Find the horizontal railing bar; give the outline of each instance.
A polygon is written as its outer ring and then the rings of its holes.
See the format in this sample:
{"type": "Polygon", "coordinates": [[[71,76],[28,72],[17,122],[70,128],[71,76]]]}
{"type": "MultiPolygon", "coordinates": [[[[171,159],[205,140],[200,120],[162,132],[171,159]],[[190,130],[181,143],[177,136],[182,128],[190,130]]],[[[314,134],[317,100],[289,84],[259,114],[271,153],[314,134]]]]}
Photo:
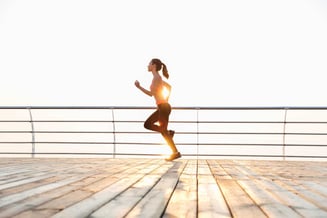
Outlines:
{"type": "MultiPolygon", "coordinates": [[[[327,124],[327,121],[289,121],[285,122],[281,121],[200,121],[202,120],[196,121],[177,121],[171,120],[170,123],[183,123],[202,124],[200,123],[207,124],[285,124],[283,123],[290,124],[327,124]]],[[[144,121],[139,121],[119,120],[115,121],[111,120],[33,120],[34,123],[114,123],[112,122],[119,123],[144,123],[144,121]]],[[[0,123],[29,123],[32,121],[28,120],[0,120],[0,123]]]]}
{"type": "MultiPolygon", "coordinates": [[[[144,123],[144,120],[140,121],[130,120],[114,120],[116,121],[110,120],[33,120],[34,123],[43,123],[41,122],[48,123],[56,122],[61,123],[61,122],[66,123],[91,123],[113,123],[111,122],[120,123],[144,123]]],[[[206,123],[204,124],[213,123],[220,123],[224,124],[227,123],[233,123],[237,124],[242,123],[285,123],[281,121],[199,121],[177,121],[171,120],[170,123],[206,123]]],[[[32,122],[29,120],[23,121],[25,120],[0,120],[0,122],[7,123],[14,122],[12,123],[24,122],[28,123],[32,122]]],[[[326,123],[327,123],[327,122],[323,122],[326,123]]]]}
{"type": "MultiPolygon", "coordinates": [[[[120,132],[106,131],[0,131],[0,135],[2,133],[20,133],[43,133],[56,134],[58,133],[63,134],[67,133],[68,134],[100,134],[109,134],[118,133],[120,132]]],[[[129,133],[135,133],[133,132],[126,132],[129,133]]],[[[134,132],[137,133],[142,133],[140,132],[134,132]]]]}
{"type": "MultiPolygon", "coordinates": [[[[207,124],[216,123],[227,124],[225,123],[238,124],[285,124],[283,123],[290,124],[327,124],[327,121],[286,121],[288,122],[280,121],[198,121],[198,123],[203,123],[207,124]]],[[[172,122],[174,122],[173,120],[172,122]]]]}
{"type": "MultiPolygon", "coordinates": [[[[37,142],[38,141],[32,142],[33,141],[25,142],[27,141],[17,142],[14,141],[10,142],[12,141],[8,141],[6,142],[0,142],[0,144],[29,144],[33,143],[38,144],[100,144],[98,145],[102,144],[106,144],[106,145],[110,144],[114,144],[114,142],[85,142],[87,141],[81,142],[71,142],[57,141],[59,142],[53,141],[48,141],[50,142],[45,141],[41,141],[37,142]]],[[[128,143],[131,144],[135,144],[133,143],[128,143]]]]}
{"type": "MultiPolygon", "coordinates": [[[[202,146],[217,146],[215,145],[222,146],[263,146],[261,147],[268,146],[282,146],[285,144],[281,144],[263,143],[201,143],[203,142],[199,143],[202,146]]],[[[327,144],[286,144],[286,146],[305,147],[311,147],[309,146],[316,147],[327,147],[327,144]]],[[[199,144],[195,143],[176,143],[176,145],[187,145],[196,146],[199,144]]],[[[127,144],[131,144],[133,143],[129,143],[127,144]]]]}
{"type": "MultiPolygon", "coordinates": [[[[199,120],[199,121],[195,123],[212,124],[284,124],[284,122],[282,121],[203,121],[199,120]]],[[[174,122],[173,120],[172,122],[174,122]]]]}
{"type": "MultiPolygon", "coordinates": [[[[57,133],[64,134],[102,134],[159,134],[155,132],[139,132],[121,131],[0,131],[0,135],[1,133],[8,134],[6,133],[15,134],[19,133],[18,134],[34,133],[38,133],[57,134],[57,133]]],[[[181,132],[177,133],[174,134],[184,134],[181,132]]],[[[188,134],[190,132],[185,132],[185,134],[188,134]]],[[[193,133],[191,134],[195,134],[197,133],[193,133]]]]}
{"type": "Polygon", "coordinates": [[[7,142],[3,141],[1,142],[0,143],[1,144],[31,144],[32,142],[33,141],[25,142],[27,141],[17,142],[12,141],[14,142],[7,142]]]}
{"type": "MultiPolygon", "coordinates": [[[[35,133],[47,133],[52,134],[50,133],[57,134],[55,133],[65,134],[63,133],[72,134],[115,134],[113,133],[118,134],[154,134],[157,132],[128,132],[110,131],[33,131],[35,133]]],[[[0,131],[0,135],[2,133],[32,133],[32,131],[4,131],[0,131]]]]}
{"type": "MultiPolygon", "coordinates": [[[[234,132],[200,132],[197,134],[210,135],[216,135],[214,134],[221,135],[313,135],[311,136],[318,135],[327,135],[327,133],[300,133],[302,132],[296,133],[292,132],[288,133],[284,133],[282,132],[278,133],[268,132],[234,132]]],[[[197,133],[192,133],[195,134],[197,133]]]]}
{"type": "MultiPolygon", "coordinates": [[[[141,106],[1,106],[0,109],[31,109],[38,110],[36,109],[45,110],[51,110],[64,109],[73,110],[80,109],[87,110],[85,109],[94,110],[92,109],[97,110],[102,109],[107,110],[118,109],[122,110],[141,109],[154,109],[157,107],[141,106]]],[[[232,107],[228,106],[222,107],[208,107],[200,106],[184,107],[174,106],[176,107],[172,107],[172,109],[181,110],[286,110],[284,109],[291,110],[326,110],[327,108],[327,107],[319,107],[292,106],[288,107],[288,106],[283,107],[277,106],[273,106],[251,107],[232,107]]]]}
{"type": "MultiPolygon", "coordinates": [[[[148,143],[127,142],[84,142],[86,141],[81,142],[71,141],[73,142],[57,141],[36,141],[33,143],[38,144],[87,144],[106,145],[110,145],[114,144],[119,145],[143,145],[147,146],[152,145],[160,146],[164,144],[162,143],[152,143],[146,142],[148,143]]],[[[261,143],[199,143],[203,146],[254,146],[258,147],[271,146],[282,146],[283,144],[261,143]]],[[[327,144],[286,144],[287,146],[300,147],[327,147],[327,144]]],[[[21,141],[23,142],[0,142],[0,144],[30,144],[33,142],[29,141],[31,142],[21,141]]],[[[177,146],[196,146],[199,144],[195,143],[176,143],[177,146]]]]}
{"type": "MultiPolygon", "coordinates": [[[[115,155],[122,155],[120,156],[127,155],[125,156],[134,155],[141,155],[146,156],[144,155],[153,156],[164,156],[161,154],[145,154],[139,153],[141,154],[133,153],[98,153],[87,152],[83,153],[73,152],[75,153],[69,152],[39,152],[34,154],[39,155],[37,154],[42,155],[115,155]]],[[[33,153],[28,152],[0,152],[0,154],[24,154],[29,155],[33,153]]]]}
{"type": "MultiPolygon", "coordinates": [[[[107,120],[33,120],[34,123],[53,123],[51,122],[60,123],[94,123],[108,123],[117,122],[115,121],[111,120],[105,121],[107,120]]],[[[1,120],[0,123],[2,122],[5,123],[15,123],[24,122],[29,123],[32,121],[28,120],[25,121],[21,120],[17,121],[11,120],[1,120]]],[[[136,122],[134,121],[125,121],[129,123],[136,122]]],[[[135,121],[137,122],[141,122],[142,121],[135,121]]],[[[118,122],[120,121],[116,121],[118,122]]]]}
{"type": "MultiPolygon", "coordinates": [[[[155,132],[147,132],[141,131],[137,132],[133,131],[0,131],[0,134],[29,134],[35,132],[33,133],[46,134],[158,134],[155,132]]],[[[308,135],[312,136],[316,135],[321,136],[327,135],[327,133],[316,133],[292,132],[288,133],[278,132],[178,132],[174,134],[187,135],[194,135],[198,134],[203,135],[308,135]]]]}
{"type": "MultiPolygon", "coordinates": [[[[212,156],[217,157],[265,157],[269,158],[273,157],[278,158],[282,157],[291,158],[326,158],[327,156],[312,156],[294,155],[247,155],[229,154],[212,154],[214,155],[208,154],[197,154],[199,156],[203,156],[208,157],[212,156]]],[[[196,154],[193,155],[187,155],[187,154],[184,156],[196,156],[196,154]]]]}
{"type": "MultiPolygon", "coordinates": [[[[213,157],[257,157],[278,158],[282,157],[291,158],[327,158],[327,156],[323,156],[319,155],[320,156],[307,155],[309,156],[301,155],[284,155],[286,156],[280,155],[254,155],[248,154],[250,155],[244,154],[201,154],[185,153],[187,154],[183,154],[183,156],[192,156],[213,157]]],[[[94,156],[101,155],[113,155],[114,153],[91,153],[89,152],[85,153],[81,153],[61,152],[51,153],[45,152],[41,152],[39,153],[35,153],[35,155],[96,155],[94,156]]],[[[164,156],[166,155],[158,154],[154,154],[134,153],[115,153],[115,155],[118,156],[164,156]]],[[[13,155],[30,155],[33,153],[27,152],[0,152],[0,154],[4,155],[8,154],[13,155]]]]}

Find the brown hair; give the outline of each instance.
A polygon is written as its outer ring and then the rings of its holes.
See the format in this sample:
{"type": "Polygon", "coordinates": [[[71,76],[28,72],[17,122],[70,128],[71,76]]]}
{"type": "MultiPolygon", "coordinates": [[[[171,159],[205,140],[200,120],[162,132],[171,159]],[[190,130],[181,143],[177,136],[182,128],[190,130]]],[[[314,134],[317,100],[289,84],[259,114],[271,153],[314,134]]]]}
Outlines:
{"type": "Polygon", "coordinates": [[[163,63],[162,63],[160,59],[157,59],[155,58],[151,60],[152,61],[150,62],[156,66],[156,70],[159,71],[162,69],[162,72],[164,76],[168,79],[169,77],[168,71],[166,65],[163,63]]]}

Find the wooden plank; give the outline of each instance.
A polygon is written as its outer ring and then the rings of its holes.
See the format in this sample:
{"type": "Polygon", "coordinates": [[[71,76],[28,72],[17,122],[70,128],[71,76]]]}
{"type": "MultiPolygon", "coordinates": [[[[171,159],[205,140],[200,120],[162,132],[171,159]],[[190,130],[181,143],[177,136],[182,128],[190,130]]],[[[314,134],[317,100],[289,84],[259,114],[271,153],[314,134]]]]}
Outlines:
{"type": "Polygon", "coordinates": [[[213,175],[216,179],[232,179],[232,178],[221,166],[221,161],[215,160],[207,160],[208,163],[210,167],[211,171],[213,175]]]}
{"type": "Polygon", "coordinates": [[[249,180],[241,180],[237,182],[242,186],[242,187],[254,201],[268,216],[269,217],[277,217],[275,218],[284,217],[302,217],[291,208],[286,205],[285,205],[280,201],[270,192],[265,189],[265,187],[259,185],[256,181],[262,179],[262,177],[257,174],[246,167],[239,166],[237,169],[250,177],[254,177],[253,179],[249,180]]]}
{"type": "Polygon", "coordinates": [[[126,215],[155,185],[159,180],[163,174],[167,172],[171,166],[170,164],[164,164],[150,173],[148,171],[142,172],[145,174],[144,177],[121,194],[113,199],[111,201],[104,205],[89,216],[90,217],[122,217],[126,215]]]}
{"type": "MultiPolygon", "coordinates": [[[[97,169],[104,173],[109,170],[113,174],[89,174],[86,178],[67,185],[67,187],[61,187],[57,189],[49,191],[43,194],[36,195],[26,199],[18,204],[12,205],[1,210],[1,214],[7,217],[10,217],[19,213],[21,213],[18,217],[27,217],[31,214],[34,214],[33,217],[39,217],[50,216],[58,212],[74,202],[77,201],[77,197],[73,195],[82,196],[73,190],[85,189],[89,186],[90,187],[96,185],[97,189],[91,187],[92,191],[97,191],[99,188],[107,186],[111,184],[109,182],[113,183],[113,176],[115,176],[117,181],[120,177],[115,175],[118,173],[124,173],[124,169],[127,173],[131,173],[130,168],[125,165],[120,166],[114,165],[102,169],[97,169]],[[42,203],[48,202],[45,204],[42,203]],[[41,206],[38,205],[44,204],[41,206]]],[[[85,167],[85,165],[80,165],[80,167],[85,167]]],[[[93,192],[89,192],[90,196],[93,192]]]]}
{"type": "MultiPolygon", "coordinates": [[[[131,186],[143,177],[145,173],[139,173],[134,175],[132,174],[127,175],[108,187],[81,201],[65,209],[58,213],[53,216],[54,218],[69,217],[71,218],[76,217],[76,218],[89,216],[93,212],[108,202],[131,186]]],[[[148,171],[144,171],[147,173],[153,170],[159,166],[153,165],[155,166],[148,166],[148,171]]]]}
{"type": "Polygon", "coordinates": [[[142,199],[160,179],[160,175],[147,175],[140,180],[140,181],[133,185],[127,190],[97,210],[89,216],[90,218],[105,217],[109,218],[112,217],[114,218],[119,217],[123,217],[142,199]]]}
{"type": "MultiPolygon", "coordinates": [[[[136,174],[137,173],[145,174],[159,167],[161,165],[153,164],[151,163],[153,162],[146,163],[134,161],[132,165],[128,164],[123,164],[119,165],[119,167],[114,173],[112,176],[98,182],[92,184],[82,189],[87,190],[89,190],[93,192],[97,192],[107,187],[120,179],[122,179],[127,176],[136,174]]],[[[109,173],[112,174],[113,172],[109,173]]]]}
{"type": "MultiPolygon", "coordinates": [[[[75,190],[77,188],[68,184],[67,186],[63,186],[59,188],[43,193],[27,198],[14,204],[11,204],[1,208],[1,213],[0,217],[13,217],[14,215],[21,214],[17,217],[29,217],[28,214],[32,214],[37,211],[41,211],[39,210],[33,210],[40,205],[50,201],[75,190]],[[26,211],[28,212],[23,212],[26,211]]],[[[39,216],[34,214],[34,218],[39,216]]],[[[57,209],[53,214],[59,211],[57,209]]],[[[41,216],[44,217],[46,216],[41,216]]]]}
{"type": "Polygon", "coordinates": [[[239,181],[239,183],[242,187],[251,197],[254,201],[268,216],[269,217],[273,218],[273,217],[277,218],[284,217],[290,217],[294,218],[298,217],[302,217],[292,209],[278,200],[268,191],[267,191],[258,185],[255,181],[245,180],[243,181],[239,181]]]}
{"type": "Polygon", "coordinates": [[[177,185],[169,202],[163,217],[187,217],[191,218],[193,217],[197,217],[197,160],[188,160],[185,168],[180,177],[177,185]]]}
{"type": "Polygon", "coordinates": [[[299,181],[300,184],[305,186],[306,187],[307,187],[314,192],[319,194],[325,197],[327,197],[327,187],[318,183],[319,182],[313,181],[299,181]]]}
{"type": "MultiPolygon", "coordinates": [[[[316,206],[324,209],[326,206],[327,199],[324,197],[306,189],[300,186],[297,181],[305,178],[301,175],[306,175],[311,174],[312,177],[314,177],[318,171],[313,168],[307,168],[307,165],[300,164],[292,162],[273,162],[273,164],[266,164],[271,162],[264,161],[266,163],[265,167],[257,168],[255,173],[252,169],[256,167],[252,166],[251,170],[247,167],[243,167],[243,169],[246,173],[251,174],[251,177],[256,177],[256,178],[264,176],[261,180],[254,180],[251,182],[256,182],[259,186],[263,184],[264,180],[272,195],[272,189],[276,199],[279,199],[282,205],[279,205],[278,210],[282,210],[285,206],[284,205],[289,205],[284,201],[288,199],[288,202],[293,202],[289,206],[290,208],[294,208],[294,210],[303,215],[308,215],[312,214],[314,215],[319,213],[319,209],[314,207],[316,206]],[[289,197],[283,197],[275,193],[277,192],[289,197]],[[273,176],[266,173],[269,167],[269,172],[272,172],[273,176]],[[306,171],[308,171],[311,170],[311,172],[307,174],[306,171]]],[[[263,186],[262,189],[266,189],[263,186]]],[[[326,212],[322,212],[323,215],[326,212]]]]}
{"type": "Polygon", "coordinates": [[[169,169],[167,173],[164,174],[160,180],[156,185],[133,209],[126,217],[140,217],[144,218],[149,217],[160,217],[163,213],[170,198],[175,188],[178,181],[179,177],[185,166],[185,162],[181,161],[174,161],[173,166],[169,169]]]}
{"type": "Polygon", "coordinates": [[[232,180],[218,180],[218,184],[219,184],[226,200],[231,211],[233,217],[252,217],[256,218],[261,217],[266,217],[266,216],[258,206],[252,200],[237,183],[236,181],[232,180]]]}
{"type": "Polygon", "coordinates": [[[30,178],[22,179],[18,181],[10,182],[9,182],[5,184],[0,185],[0,190],[1,190],[14,187],[17,186],[29,183],[37,181],[44,179],[46,179],[54,176],[54,174],[43,174],[42,176],[38,176],[37,173],[34,177],[30,178]]]}
{"type": "Polygon", "coordinates": [[[55,176],[48,178],[33,182],[25,184],[23,184],[19,186],[17,186],[2,190],[0,198],[2,198],[9,195],[18,194],[38,187],[52,183],[53,183],[62,179],[64,177],[60,176],[55,176]]]}
{"type": "Polygon", "coordinates": [[[20,169],[17,167],[13,167],[15,168],[8,168],[10,169],[4,168],[2,168],[0,172],[0,175],[1,181],[3,177],[8,176],[16,175],[18,174],[32,172],[32,170],[20,169]]]}
{"type": "Polygon", "coordinates": [[[323,210],[327,211],[327,197],[325,197],[314,192],[310,191],[303,186],[302,186],[294,181],[286,180],[282,180],[284,181],[275,181],[276,184],[289,190],[300,197],[309,202],[320,208],[322,210],[323,210]]]}
{"type": "Polygon", "coordinates": [[[260,180],[259,183],[263,185],[270,191],[286,205],[287,205],[296,211],[300,214],[305,217],[327,217],[327,212],[324,211],[319,208],[318,207],[302,198],[291,191],[276,184],[276,181],[273,182],[269,180],[260,180]]]}
{"type": "Polygon", "coordinates": [[[0,178],[0,185],[6,184],[19,181],[19,180],[28,179],[34,177],[40,176],[48,174],[48,172],[44,170],[45,171],[33,171],[21,173],[13,175],[5,176],[0,178]]]}
{"type": "Polygon", "coordinates": [[[226,162],[222,164],[221,165],[224,171],[229,175],[230,175],[231,179],[238,180],[244,180],[249,179],[249,177],[248,175],[243,173],[244,172],[239,171],[237,167],[241,164],[236,161],[229,160],[231,161],[227,162],[226,162]]]}
{"type": "MultiPolygon", "coordinates": [[[[53,215],[61,210],[65,209],[71,205],[75,204],[81,200],[84,200],[91,196],[95,193],[100,191],[108,187],[121,179],[125,178],[127,176],[132,175],[137,172],[146,169],[146,164],[143,164],[144,161],[140,161],[141,165],[138,165],[137,162],[133,162],[133,167],[130,167],[129,162],[131,161],[125,161],[129,164],[119,164],[118,169],[114,170],[114,174],[110,174],[106,177],[87,186],[81,188],[78,190],[82,190],[81,194],[77,194],[77,196],[73,196],[77,193],[71,193],[64,195],[59,198],[53,200],[34,209],[39,212],[44,211],[39,214],[47,214],[52,216],[53,215]],[[66,202],[63,205],[62,202],[66,202]],[[56,210],[53,210],[54,206],[56,210]]],[[[106,167],[105,170],[99,169],[102,171],[106,171],[106,167]]],[[[25,212],[24,214],[29,214],[25,212]]],[[[84,167],[84,165],[80,165],[84,167]]]]}
{"type": "Polygon", "coordinates": [[[205,161],[200,161],[198,168],[198,217],[231,217],[228,206],[227,206],[224,198],[218,186],[217,185],[216,181],[212,175],[209,167],[205,161]]]}
{"type": "MultiPolygon", "coordinates": [[[[233,217],[252,217],[256,218],[261,217],[267,217],[263,212],[260,207],[258,207],[248,194],[241,188],[235,179],[222,179],[216,178],[218,184],[229,207],[233,217]]],[[[243,179],[248,177],[245,175],[241,175],[241,172],[240,172],[234,168],[231,162],[226,165],[222,163],[222,168],[233,178],[243,179]]]]}
{"type": "Polygon", "coordinates": [[[74,182],[83,178],[83,176],[72,176],[74,177],[63,179],[63,180],[41,186],[28,190],[18,193],[10,195],[0,198],[0,207],[2,207],[18,201],[22,200],[31,196],[57,188],[68,184],[74,182]]]}

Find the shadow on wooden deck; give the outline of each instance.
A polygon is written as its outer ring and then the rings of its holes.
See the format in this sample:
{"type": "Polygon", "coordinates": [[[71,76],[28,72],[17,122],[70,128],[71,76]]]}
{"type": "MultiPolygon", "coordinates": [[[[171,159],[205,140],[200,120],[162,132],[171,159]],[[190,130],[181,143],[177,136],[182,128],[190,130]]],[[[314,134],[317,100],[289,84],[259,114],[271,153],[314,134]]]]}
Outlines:
{"type": "Polygon", "coordinates": [[[268,161],[250,160],[191,160],[183,159],[172,162],[166,162],[160,159],[62,159],[2,158],[0,162],[0,217],[83,217],[253,217],[327,217],[327,162],[268,161]]]}

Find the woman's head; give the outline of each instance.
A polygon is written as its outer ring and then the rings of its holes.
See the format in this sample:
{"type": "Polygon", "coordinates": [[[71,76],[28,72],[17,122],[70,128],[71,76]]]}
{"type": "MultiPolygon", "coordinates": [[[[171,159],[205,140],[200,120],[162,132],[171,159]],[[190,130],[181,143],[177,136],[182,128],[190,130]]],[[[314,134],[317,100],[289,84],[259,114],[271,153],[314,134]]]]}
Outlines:
{"type": "Polygon", "coordinates": [[[160,59],[157,59],[155,58],[151,60],[149,64],[148,69],[150,71],[152,71],[153,67],[156,71],[160,71],[162,69],[163,74],[168,80],[169,76],[168,71],[166,65],[163,63],[162,63],[160,59]]]}

